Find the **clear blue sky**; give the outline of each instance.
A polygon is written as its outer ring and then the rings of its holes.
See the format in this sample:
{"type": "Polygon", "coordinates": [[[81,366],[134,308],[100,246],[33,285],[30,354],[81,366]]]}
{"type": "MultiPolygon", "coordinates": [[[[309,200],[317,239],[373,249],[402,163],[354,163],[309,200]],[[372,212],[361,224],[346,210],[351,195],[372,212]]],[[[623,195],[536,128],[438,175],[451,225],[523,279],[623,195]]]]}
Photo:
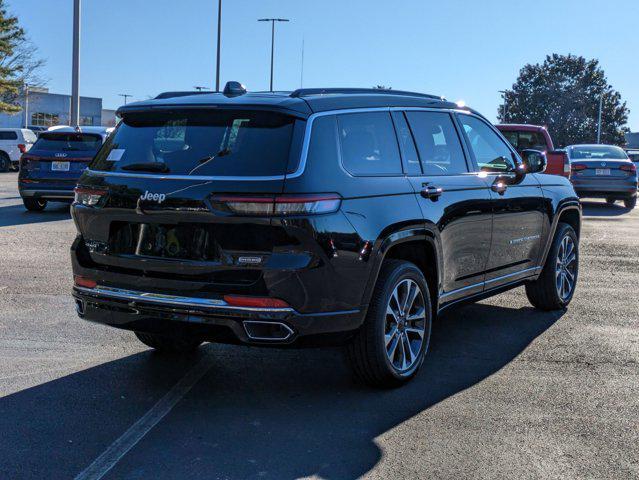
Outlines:
{"type": "MultiPolygon", "coordinates": [[[[293,89],[300,86],[302,40],[305,44],[304,86],[372,86],[376,84],[443,95],[452,100],[462,99],[494,120],[500,97],[498,91],[511,86],[523,64],[542,61],[548,53],[576,54],[599,59],[612,85],[619,90],[631,109],[629,126],[636,131],[639,125],[639,0],[435,0],[325,0],[224,0],[221,81],[239,80],[252,90],[268,89],[270,25],[256,22],[259,17],[289,17],[291,23],[277,25],[275,89],[293,89]]],[[[82,33],[81,95],[103,97],[105,108],[118,106],[123,102],[117,93],[128,93],[141,100],[165,90],[185,89],[214,83],[216,19],[217,0],[83,0],[82,33]]],[[[51,92],[70,93],[72,0],[7,0],[9,11],[16,13],[47,64],[44,72],[51,92]]]]}

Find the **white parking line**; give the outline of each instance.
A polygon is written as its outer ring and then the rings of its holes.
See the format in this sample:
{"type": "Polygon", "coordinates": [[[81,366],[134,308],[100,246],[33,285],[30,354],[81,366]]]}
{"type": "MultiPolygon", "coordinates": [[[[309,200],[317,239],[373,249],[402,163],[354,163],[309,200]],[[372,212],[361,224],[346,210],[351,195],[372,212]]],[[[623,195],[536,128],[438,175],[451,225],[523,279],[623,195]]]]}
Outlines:
{"type": "Polygon", "coordinates": [[[211,368],[213,360],[213,354],[207,354],[193,367],[149,410],[121,436],[115,441],[83,471],[76,476],[74,480],[99,480],[114,467],[125,454],[129,451],[158,423],[169,413],[172,409],[207,372],[211,368]]]}

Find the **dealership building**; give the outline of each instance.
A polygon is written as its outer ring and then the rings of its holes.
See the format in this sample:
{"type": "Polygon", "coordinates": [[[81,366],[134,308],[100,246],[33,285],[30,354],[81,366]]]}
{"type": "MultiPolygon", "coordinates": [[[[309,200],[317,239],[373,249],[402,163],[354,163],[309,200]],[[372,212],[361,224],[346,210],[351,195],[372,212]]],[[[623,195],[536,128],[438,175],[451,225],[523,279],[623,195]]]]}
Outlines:
{"type": "MultiPolygon", "coordinates": [[[[21,106],[22,110],[14,114],[0,113],[0,127],[18,128],[26,126],[43,126],[48,127],[58,125],[70,125],[71,95],[50,93],[47,88],[37,88],[31,87],[26,93],[22,92],[16,102],[21,106]]],[[[80,97],[80,125],[91,126],[103,126],[103,119],[102,98],[80,97]]],[[[113,120],[112,111],[107,111],[105,120],[110,124],[113,120]]]]}

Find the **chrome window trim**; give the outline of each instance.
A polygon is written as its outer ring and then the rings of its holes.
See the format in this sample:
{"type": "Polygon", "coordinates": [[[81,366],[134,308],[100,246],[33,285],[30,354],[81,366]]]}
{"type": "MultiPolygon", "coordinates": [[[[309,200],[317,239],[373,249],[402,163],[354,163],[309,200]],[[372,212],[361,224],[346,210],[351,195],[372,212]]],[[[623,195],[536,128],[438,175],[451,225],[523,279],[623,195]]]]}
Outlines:
{"type": "Polygon", "coordinates": [[[310,143],[313,124],[316,119],[324,116],[357,113],[375,112],[408,111],[424,111],[447,112],[457,111],[456,109],[427,107],[361,107],[363,108],[340,109],[312,113],[306,120],[304,135],[300,157],[300,161],[296,170],[292,173],[283,175],[267,176],[201,176],[173,175],[149,173],[137,173],[123,172],[101,171],[93,170],[88,168],[86,172],[92,175],[106,177],[139,178],[147,178],[157,180],[188,180],[211,181],[233,181],[237,182],[246,181],[281,181],[300,177],[305,171],[310,143]]]}

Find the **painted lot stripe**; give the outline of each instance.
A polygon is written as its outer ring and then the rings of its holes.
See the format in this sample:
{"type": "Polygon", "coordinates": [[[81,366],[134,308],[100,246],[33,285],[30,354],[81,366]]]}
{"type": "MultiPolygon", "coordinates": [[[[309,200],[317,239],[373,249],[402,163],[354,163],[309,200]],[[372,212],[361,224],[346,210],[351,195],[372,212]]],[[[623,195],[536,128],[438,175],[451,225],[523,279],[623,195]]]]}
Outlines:
{"type": "Polygon", "coordinates": [[[207,354],[182,377],[162,398],[99,456],[84,470],[76,476],[74,480],[99,480],[112,469],[126,453],[130,451],[144,436],[168,414],[172,409],[209,370],[213,363],[213,354],[207,354]]]}

